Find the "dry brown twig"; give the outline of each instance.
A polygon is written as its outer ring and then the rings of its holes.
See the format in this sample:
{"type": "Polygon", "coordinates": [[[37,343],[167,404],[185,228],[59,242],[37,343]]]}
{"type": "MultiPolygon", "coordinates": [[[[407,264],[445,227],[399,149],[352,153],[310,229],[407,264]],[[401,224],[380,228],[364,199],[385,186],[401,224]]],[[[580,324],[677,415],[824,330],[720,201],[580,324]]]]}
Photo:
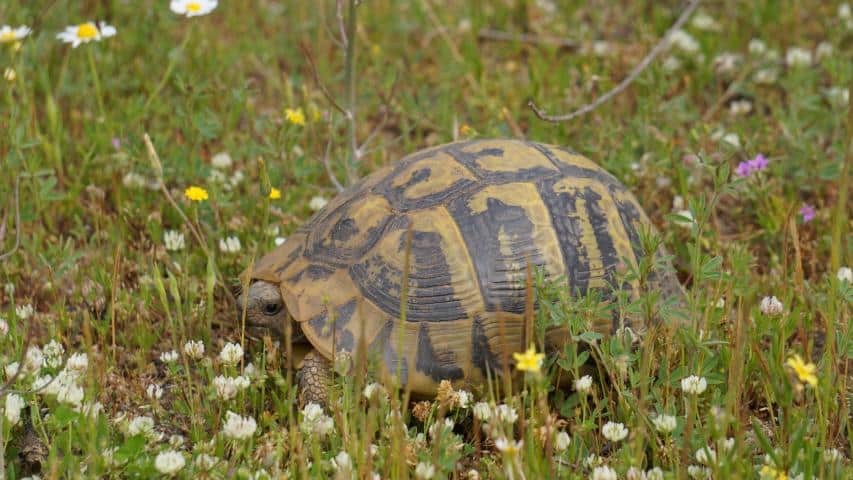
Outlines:
{"type": "Polygon", "coordinates": [[[634,82],[639,75],[646,69],[657,56],[669,47],[669,40],[672,33],[682,27],[700,4],[702,0],[691,0],[682,13],[661,39],[618,85],[592,102],[566,114],[558,115],[550,115],[536,105],[533,100],[528,101],[528,105],[540,119],[554,123],[567,121],[591,112],[623,91],[634,82]]]}
{"type": "Polygon", "coordinates": [[[575,49],[580,45],[574,40],[554,36],[542,35],[536,35],[521,33],[514,33],[485,28],[478,30],[478,38],[486,40],[515,42],[526,43],[536,45],[549,45],[562,48],[575,49]]]}

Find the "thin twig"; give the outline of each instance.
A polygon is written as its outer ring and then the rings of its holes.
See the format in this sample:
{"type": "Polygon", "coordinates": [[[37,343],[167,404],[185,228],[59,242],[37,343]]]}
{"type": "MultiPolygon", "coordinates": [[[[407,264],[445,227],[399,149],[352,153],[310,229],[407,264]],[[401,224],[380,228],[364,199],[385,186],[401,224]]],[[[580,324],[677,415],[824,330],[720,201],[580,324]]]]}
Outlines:
{"type": "Polygon", "coordinates": [[[672,33],[683,26],[698,6],[702,0],[690,0],[689,4],[663,37],[641,61],[632,70],[626,78],[621,81],[618,85],[592,102],[570,113],[561,115],[550,115],[546,113],[535,104],[533,100],[528,101],[528,105],[540,119],[550,122],[556,123],[570,120],[590,112],[611,99],[626,89],[648,66],[658,55],[669,47],[669,40],[672,33]]]}
{"type": "MultiPolygon", "coordinates": [[[[17,176],[15,180],[14,195],[15,226],[15,242],[12,248],[7,252],[0,255],[0,261],[2,261],[14,254],[20,246],[21,230],[19,195],[19,190],[20,176],[17,176]]],[[[5,235],[5,224],[6,216],[4,216],[3,223],[4,237],[5,235]]]]}
{"type": "Polygon", "coordinates": [[[323,163],[327,172],[327,174],[338,192],[342,192],[344,188],[336,176],[330,164],[330,155],[334,129],[331,118],[329,120],[329,134],[323,158],[323,163]]]}
{"type": "Polygon", "coordinates": [[[350,117],[350,113],[345,109],[336,101],[320,78],[318,71],[311,52],[307,45],[302,42],[299,45],[310,67],[315,81],[327,100],[332,106],[346,117],[350,117]]]}
{"type": "Polygon", "coordinates": [[[478,37],[486,40],[503,41],[518,42],[538,45],[542,44],[551,45],[563,48],[575,49],[579,46],[578,42],[573,40],[554,36],[542,35],[536,35],[520,33],[514,33],[485,28],[478,31],[478,37]]]}

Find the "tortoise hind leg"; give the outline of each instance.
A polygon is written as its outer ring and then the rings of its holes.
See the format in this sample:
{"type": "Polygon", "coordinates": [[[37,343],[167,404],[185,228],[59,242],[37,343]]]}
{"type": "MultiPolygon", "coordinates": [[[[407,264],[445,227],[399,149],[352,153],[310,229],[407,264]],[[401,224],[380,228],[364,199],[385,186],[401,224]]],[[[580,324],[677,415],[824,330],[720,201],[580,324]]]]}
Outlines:
{"type": "Polygon", "coordinates": [[[328,402],[328,390],[332,377],[332,364],[318,352],[312,349],[303,358],[297,375],[299,402],[300,408],[310,403],[316,403],[325,407],[328,402]]]}

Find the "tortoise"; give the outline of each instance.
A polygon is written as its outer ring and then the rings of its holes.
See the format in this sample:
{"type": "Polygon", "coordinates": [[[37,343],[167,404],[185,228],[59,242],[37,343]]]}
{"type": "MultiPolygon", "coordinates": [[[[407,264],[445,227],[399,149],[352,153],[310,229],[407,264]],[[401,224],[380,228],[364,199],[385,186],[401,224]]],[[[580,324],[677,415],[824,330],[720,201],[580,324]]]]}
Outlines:
{"type": "MultiPolygon", "coordinates": [[[[654,229],[633,195],[618,180],[590,160],[566,148],[518,140],[485,139],[451,143],[420,151],[377,171],[341,193],[275,250],[263,257],[243,275],[248,288],[237,300],[238,313],[250,328],[269,330],[281,337],[290,318],[293,341],[311,344],[297,376],[300,403],[324,403],[333,353],[354,352],[361,344],[377,354],[385,372],[393,374],[415,394],[432,395],[442,380],[477,385],[500,368],[501,353],[522,351],[528,264],[543,269],[547,279],[565,278],[568,287],[579,296],[596,289],[608,295],[617,279],[620,260],[636,264],[642,256],[641,228],[654,229]]],[[[608,334],[625,325],[642,334],[642,320],[613,317],[592,326],[597,331],[608,334]]],[[[652,277],[652,286],[666,296],[677,295],[681,287],[671,270],[652,277]]],[[[636,282],[617,286],[638,295],[636,282]]]]}

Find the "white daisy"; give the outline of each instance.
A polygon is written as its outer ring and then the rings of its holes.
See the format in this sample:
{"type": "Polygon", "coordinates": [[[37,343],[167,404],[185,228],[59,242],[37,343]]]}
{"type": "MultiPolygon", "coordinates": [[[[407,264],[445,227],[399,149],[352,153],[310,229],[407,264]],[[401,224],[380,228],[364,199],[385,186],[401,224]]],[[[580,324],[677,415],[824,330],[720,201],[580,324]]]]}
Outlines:
{"type": "Polygon", "coordinates": [[[3,25],[5,26],[0,27],[0,43],[9,43],[23,39],[31,33],[31,29],[25,26],[20,26],[16,28],[7,25],[3,25]]]}
{"type": "Polygon", "coordinates": [[[72,44],[72,48],[76,48],[81,44],[96,41],[116,35],[117,31],[115,27],[109,25],[104,22],[99,22],[96,26],[95,22],[87,22],[78,25],[68,26],[64,31],[57,34],[57,38],[64,42],[72,44]]]}
{"type": "Polygon", "coordinates": [[[218,0],[172,0],[170,4],[170,8],[174,13],[188,17],[193,17],[206,15],[213,11],[218,5],[218,0]]]}

